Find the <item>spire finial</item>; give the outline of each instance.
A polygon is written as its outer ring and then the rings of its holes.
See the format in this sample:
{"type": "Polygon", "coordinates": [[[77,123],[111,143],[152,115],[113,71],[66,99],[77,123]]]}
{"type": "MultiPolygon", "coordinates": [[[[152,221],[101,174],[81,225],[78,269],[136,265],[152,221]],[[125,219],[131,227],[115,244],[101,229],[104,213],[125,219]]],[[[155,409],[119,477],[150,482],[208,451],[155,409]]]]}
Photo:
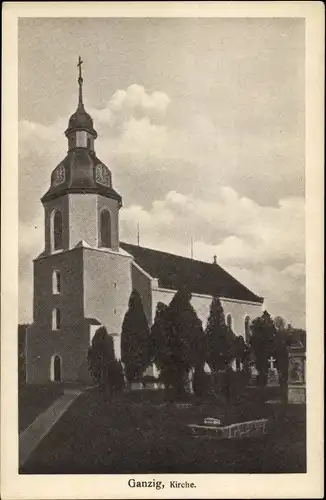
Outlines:
{"type": "Polygon", "coordinates": [[[213,257],[213,264],[217,264],[217,257],[215,254],[213,257]]]}
{"type": "Polygon", "coordinates": [[[82,70],[81,66],[83,63],[83,62],[80,55],[79,57],[77,66],[79,70],[78,85],[79,83],[79,98],[78,105],[79,107],[83,107],[83,102],[82,89],[83,81],[82,74],[82,70]]]}

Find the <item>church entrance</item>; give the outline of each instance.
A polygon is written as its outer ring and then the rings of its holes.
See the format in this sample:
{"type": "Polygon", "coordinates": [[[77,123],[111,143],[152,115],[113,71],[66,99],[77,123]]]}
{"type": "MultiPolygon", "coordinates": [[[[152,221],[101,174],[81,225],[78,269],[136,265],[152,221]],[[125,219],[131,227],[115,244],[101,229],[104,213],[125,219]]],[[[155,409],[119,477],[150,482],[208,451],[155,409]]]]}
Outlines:
{"type": "Polygon", "coordinates": [[[57,382],[61,382],[62,378],[62,374],[61,357],[57,355],[56,355],[51,358],[51,380],[57,382]]]}

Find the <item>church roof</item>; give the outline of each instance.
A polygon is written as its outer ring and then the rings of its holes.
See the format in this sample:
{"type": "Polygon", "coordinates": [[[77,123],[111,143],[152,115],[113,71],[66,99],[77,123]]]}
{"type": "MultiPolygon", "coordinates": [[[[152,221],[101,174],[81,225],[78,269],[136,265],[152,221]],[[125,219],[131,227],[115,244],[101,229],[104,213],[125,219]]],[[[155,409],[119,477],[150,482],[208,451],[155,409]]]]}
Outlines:
{"type": "Polygon", "coordinates": [[[78,148],[69,151],[64,160],[53,170],[51,178],[51,185],[49,189],[42,198],[42,202],[70,193],[96,193],[106,197],[115,199],[121,204],[121,196],[113,189],[112,185],[111,172],[97,157],[94,151],[82,148],[78,148]]]}
{"type": "Polygon", "coordinates": [[[184,286],[186,286],[190,292],[206,295],[216,296],[246,301],[262,303],[264,299],[251,291],[243,285],[216,263],[208,263],[164,252],[126,243],[120,243],[121,248],[132,255],[139,266],[152,277],[158,279],[159,287],[176,290],[184,286]]]}
{"type": "Polygon", "coordinates": [[[69,120],[68,128],[65,133],[67,134],[74,129],[87,130],[95,136],[97,135],[96,131],[94,130],[93,121],[91,117],[85,110],[83,105],[79,104],[76,112],[72,114],[69,120]]]}

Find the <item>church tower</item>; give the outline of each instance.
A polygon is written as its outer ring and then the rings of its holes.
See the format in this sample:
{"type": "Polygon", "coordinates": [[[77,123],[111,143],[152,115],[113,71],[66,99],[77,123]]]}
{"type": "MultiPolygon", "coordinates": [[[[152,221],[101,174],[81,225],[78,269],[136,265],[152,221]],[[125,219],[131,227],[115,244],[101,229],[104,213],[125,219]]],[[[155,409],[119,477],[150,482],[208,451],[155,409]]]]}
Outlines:
{"type": "Polygon", "coordinates": [[[119,210],[122,205],[121,197],[113,188],[111,171],[95,155],[95,141],[97,136],[91,116],[85,111],[83,100],[82,62],[79,57],[79,74],[78,81],[79,93],[77,110],[70,118],[65,134],[68,142],[68,151],[66,156],[52,172],[50,188],[41,199],[45,214],[44,250],[34,261],[34,291],[33,324],[28,330],[27,347],[27,382],[43,382],[48,380],[75,381],[85,379],[87,372],[86,362],[89,345],[96,329],[103,324],[114,339],[116,357],[120,358],[120,336],[122,320],[127,309],[131,286],[131,256],[119,248],[119,210]]]}

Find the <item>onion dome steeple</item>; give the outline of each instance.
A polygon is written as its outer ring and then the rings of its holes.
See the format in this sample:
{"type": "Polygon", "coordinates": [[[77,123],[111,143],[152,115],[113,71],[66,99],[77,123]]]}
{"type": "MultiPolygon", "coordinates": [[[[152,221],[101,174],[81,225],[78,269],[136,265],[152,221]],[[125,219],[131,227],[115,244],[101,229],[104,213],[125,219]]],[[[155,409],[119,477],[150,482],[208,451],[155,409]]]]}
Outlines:
{"type": "Polygon", "coordinates": [[[85,110],[83,102],[83,82],[81,66],[83,62],[80,56],[77,66],[79,69],[79,75],[78,79],[79,91],[78,106],[76,112],[70,117],[68,127],[64,134],[68,137],[69,149],[75,147],[84,147],[89,146],[93,149],[94,140],[97,136],[97,134],[93,127],[93,121],[90,115],[85,110]],[[84,133],[78,134],[78,131],[84,133]]]}
{"type": "Polygon", "coordinates": [[[79,70],[78,82],[79,88],[78,106],[76,112],[70,116],[68,127],[65,133],[68,140],[68,153],[66,157],[53,171],[51,177],[51,187],[43,197],[42,202],[69,193],[96,193],[117,200],[121,206],[121,196],[112,188],[112,178],[110,170],[97,158],[94,148],[94,141],[97,137],[97,133],[93,126],[93,121],[91,117],[85,110],[83,102],[83,82],[81,66],[83,62],[80,56],[77,66],[79,70]]]}

